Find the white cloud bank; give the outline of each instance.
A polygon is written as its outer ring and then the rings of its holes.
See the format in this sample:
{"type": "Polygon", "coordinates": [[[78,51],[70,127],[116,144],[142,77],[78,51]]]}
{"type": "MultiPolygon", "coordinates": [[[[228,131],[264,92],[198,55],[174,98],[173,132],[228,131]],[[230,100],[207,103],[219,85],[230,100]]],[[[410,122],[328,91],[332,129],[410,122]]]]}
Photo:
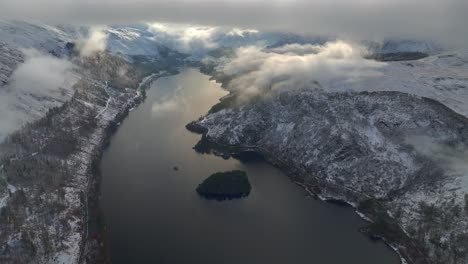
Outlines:
{"type": "Polygon", "coordinates": [[[25,50],[26,58],[24,63],[19,65],[19,66],[14,72],[11,77],[12,81],[9,88],[16,91],[29,92],[44,94],[47,94],[58,89],[60,87],[65,87],[72,67],[72,63],[64,59],[60,59],[47,54],[43,54],[33,50],[25,50]]]}
{"type": "Polygon", "coordinates": [[[105,51],[107,45],[107,41],[108,35],[106,32],[104,27],[91,27],[89,31],[88,36],[77,41],[77,47],[81,56],[86,57],[92,56],[94,53],[99,52],[105,51]]]}
{"type": "Polygon", "coordinates": [[[63,100],[71,95],[71,88],[74,83],[75,78],[72,73],[73,65],[67,60],[60,59],[31,50],[25,50],[26,58],[25,62],[18,67],[11,76],[10,83],[0,89],[0,142],[8,134],[21,127],[24,123],[38,118],[45,114],[47,107],[54,106],[56,100],[63,100]]]}
{"type": "Polygon", "coordinates": [[[231,45],[241,44],[236,37],[251,37],[260,32],[253,29],[232,28],[216,26],[206,26],[191,24],[158,23],[152,23],[148,23],[148,30],[154,35],[153,39],[159,43],[178,51],[190,54],[195,57],[198,55],[202,55],[211,50],[223,46],[223,41],[228,41],[231,45]]]}
{"type": "Polygon", "coordinates": [[[154,38],[158,41],[167,46],[182,52],[190,53],[197,52],[204,52],[209,49],[216,48],[217,46],[214,39],[215,34],[218,33],[218,28],[214,27],[190,25],[163,23],[149,23],[149,31],[154,34],[154,38]]]}
{"type": "Polygon", "coordinates": [[[158,21],[178,23],[249,28],[255,28],[261,30],[276,30],[324,35],[335,35],[342,38],[354,38],[376,40],[383,38],[425,38],[465,46],[468,40],[467,18],[468,1],[464,0],[329,0],[225,0],[109,0],[92,1],[71,0],[1,0],[0,17],[19,19],[34,19],[52,23],[103,24],[118,24],[145,21],[158,21]]]}
{"type": "Polygon", "coordinates": [[[263,50],[257,47],[245,47],[238,50],[236,58],[219,68],[219,70],[231,76],[237,76],[229,84],[229,88],[239,92],[244,96],[250,96],[283,89],[298,89],[316,87],[320,86],[325,87],[332,81],[358,82],[365,78],[377,76],[381,74],[376,70],[386,64],[371,60],[367,60],[362,57],[367,53],[365,49],[358,45],[340,41],[335,41],[320,45],[288,45],[278,48],[267,50],[263,50]]]}

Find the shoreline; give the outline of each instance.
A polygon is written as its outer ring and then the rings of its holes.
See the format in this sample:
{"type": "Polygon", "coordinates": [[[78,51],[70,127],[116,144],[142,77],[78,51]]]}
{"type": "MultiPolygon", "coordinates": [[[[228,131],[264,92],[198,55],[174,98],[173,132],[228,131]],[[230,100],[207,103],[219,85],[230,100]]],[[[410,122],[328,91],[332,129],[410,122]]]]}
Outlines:
{"type": "MultiPolygon", "coordinates": [[[[292,182],[298,185],[310,195],[322,201],[330,203],[345,204],[354,208],[354,212],[363,220],[369,223],[374,221],[364,213],[358,210],[358,203],[353,202],[349,199],[344,199],[339,195],[333,196],[332,193],[321,194],[321,192],[327,192],[326,188],[314,191],[314,187],[316,190],[318,186],[309,186],[298,180],[298,176],[294,169],[292,169],[287,166],[280,166],[284,162],[272,160],[271,158],[265,158],[266,162],[278,168],[286,173],[292,182]]],[[[96,162],[93,169],[97,171],[93,175],[95,181],[93,184],[95,189],[87,197],[93,200],[92,193],[97,203],[100,197],[100,186],[102,178],[99,171],[99,164],[103,153],[110,142],[112,137],[120,125],[132,110],[139,106],[146,99],[146,95],[143,91],[134,103],[129,105],[111,122],[114,125],[105,133],[103,143],[96,158],[92,163],[96,162]]],[[[216,147],[216,143],[210,143],[207,151],[212,151],[212,154],[223,157],[232,156],[247,151],[252,151],[260,154],[264,157],[264,153],[255,147],[244,147],[235,151],[228,151],[216,147]]],[[[401,264],[406,264],[411,263],[406,260],[405,253],[398,249],[403,246],[388,241],[385,237],[375,236],[374,238],[382,241],[390,249],[398,255],[401,264]]],[[[93,250],[102,254],[105,260],[110,261],[108,249],[108,243],[105,242],[106,230],[104,223],[101,230],[101,239],[98,247],[93,250]]],[[[145,85],[150,84],[161,77],[173,75],[173,73],[158,75],[154,73],[143,78],[138,91],[145,85]]],[[[202,140],[207,140],[204,135],[205,131],[200,127],[192,127],[187,129],[198,134],[202,134],[202,140]]],[[[373,240],[373,234],[364,230],[358,231],[373,240]]],[[[360,197],[365,195],[352,190],[344,190],[344,192],[351,192],[360,197]]],[[[96,217],[90,217],[90,219],[103,218],[101,214],[96,217]]],[[[83,255],[88,256],[91,251],[83,255]]],[[[80,261],[79,263],[88,263],[80,261]]]]}
{"type": "MultiPolygon", "coordinates": [[[[307,184],[302,181],[303,177],[301,175],[307,172],[302,172],[298,169],[289,167],[286,161],[281,161],[267,154],[267,151],[263,151],[253,146],[222,146],[209,140],[206,136],[207,130],[194,121],[188,124],[186,128],[193,133],[199,134],[202,136],[200,140],[194,148],[196,151],[200,151],[218,156],[224,158],[239,156],[246,152],[253,152],[262,156],[267,163],[283,171],[293,183],[301,187],[309,195],[324,202],[339,204],[345,204],[354,208],[354,212],[363,220],[370,224],[358,231],[371,239],[381,240],[388,248],[396,253],[400,260],[400,264],[418,264],[426,263],[425,256],[418,254],[412,255],[411,252],[416,252],[420,253],[419,248],[413,248],[415,247],[411,242],[409,237],[405,239],[408,243],[401,241],[390,241],[387,234],[378,234],[369,229],[370,225],[375,222],[373,219],[381,217],[380,212],[376,209],[370,212],[363,212],[359,211],[359,203],[373,198],[351,189],[338,186],[332,186],[328,183],[324,183],[314,177],[315,184],[307,184]],[[197,146],[203,147],[197,150],[197,146]]],[[[386,219],[392,222],[392,218],[387,214],[386,219]]],[[[405,229],[400,231],[406,234],[405,229]]],[[[399,229],[402,226],[397,225],[399,229]]]]}
{"type": "Polygon", "coordinates": [[[84,234],[85,239],[83,239],[80,251],[80,255],[77,263],[111,263],[110,250],[110,246],[107,240],[107,231],[105,223],[105,218],[102,212],[99,201],[101,195],[100,186],[101,188],[102,176],[100,170],[100,163],[104,152],[109,145],[113,136],[116,132],[121,124],[128,116],[131,111],[136,108],[145,101],[146,95],[145,91],[150,88],[151,83],[162,77],[179,74],[174,72],[160,71],[160,72],[151,74],[142,78],[137,89],[137,95],[127,102],[124,108],[116,115],[114,119],[109,121],[103,132],[103,136],[99,144],[91,158],[90,174],[89,179],[87,198],[87,204],[91,204],[90,208],[87,205],[87,219],[84,234]]]}
{"type": "MultiPolygon", "coordinates": [[[[392,236],[389,234],[377,236],[367,229],[374,222],[371,218],[376,219],[381,216],[378,208],[374,208],[374,212],[363,212],[359,211],[359,201],[371,200],[374,198],[367,195],[345,187],[337,186],[332,186],[326,182],[319,182],[321,181],[313,176],[314,184],[309,186],[303,182],[305,171],[301,171],[300,168],[291,168],[286,161],[277,160],[276,156],[268,157],[265,153],[254,146],[226,146],[211,142],[206,136],[208,129],[198,124],[198,119],[187,124],[186,128],[192,132],[201,135],[201,138],[194,148],[195,150],[216,155],[225,158],[247,151],[253,151],[263,156],[266,162],[276,167],[285,173],[293,183],[300,185],[308,194],[325,202],[338,201],[348,204],[354,208],[356,213],[360,218],[369,223],[366,230],[362,229],[358,231],[371,238],[375,237],[381,240],[393,251],[400,257],[400,264],[423,264],[427,263],[427,255],[421,252],[421,247],[415,244],[413,240],[408,237],[406,230],[400,225],[385,211],[384,217],[389,221],[394,221],[393,226],[397,226],[399,233],[403,233],[406,238],[402,241],[390,241],[386,238],[392,236]],[[354,200],[358,202],[350,202],[354,200]]],[[[231,79],[221,72],[217,72],[214,68],[203,72],[217,82],[221,84],[221,87],[229,92],[226,98],[234,93],[225,88],[231,79]]]]}
{"type": "MultiPolygon", "coordinates": [[[[336,204],[337,200],[340,203],[344,203],[345,205],[353,208],[355,213],[359,218],[368,223],[373,223],[374,221],[366,215],[358,210],[358,206],[354,203],[350,201],[333,198],[324,197],[319,194],[315,193],[309,189],[309,187],[301,182],[297,181],[292,181],[306,191],[308,195],[323,202],[336,204]]],[[[393,245],[389,242],[383,237],[379,237],[380,240],[388,247],[392,250],[399,256],[400,260],[400,264],[408,264],[407,260],[403,256],[399,250],[397,246],[393,245]]],[[[359,230],[362,234],[372,239],[372,235],[366,232],[359,230]]]]}

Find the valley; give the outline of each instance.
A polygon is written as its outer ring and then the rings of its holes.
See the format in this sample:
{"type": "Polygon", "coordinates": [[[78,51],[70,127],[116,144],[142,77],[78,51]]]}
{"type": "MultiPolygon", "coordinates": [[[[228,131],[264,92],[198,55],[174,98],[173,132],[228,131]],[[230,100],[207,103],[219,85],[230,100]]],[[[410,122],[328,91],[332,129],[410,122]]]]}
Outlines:
{"type": "Polygon", "coordinates": [[[434,43],[402,40],[347,42],[329,37],[304,36],[288,33],[214,27],[145,23],[97,28],[71,25],[53,25],[0,19],[0,263],[194,263],[302,263],[313,259],[324,263],[367,263],[456,264],[468,262],[468,171],[466,167],[468,148],[468,59],[466,50],[444,49],[434,43]],[[197,186],[211,174],[228,171],[245,171],[249,180],[242,183],[241,199],[220,201],[204,199],[197,194],[197,186]]]}
{"type": "Polygon", "coordinates": [[[198,134],[191,133],[184,127],[188,122],[203,114],[226,93],[214,82],[194,68],[185,68],[180,74],[158,79],[147,92],[147,100],[131,112],[111,139],[109,147],[104,151],[101,166],[102,180],[101,189],[102,197],[101,201],[109,240],[111,259],[113,263],[151,263],[155,262],[198,263],[282,263],[289,262],[300,263],[315,258],[324,263],[335,264],[347,262],[399,264],[399,256],[383,243],[373,241],[358,231],[367,224],[357,216],[352,208],[325,203],[312,198],[299,186],[290,181],[285,174],[260,159],[251,158],[237,159],[225,159],[212,155],[199,154],[192,149],[200,138],[198,134]],[[241,170],[247,172],[251,188],[249,195],[241,199],[218,201],[201,198],[196,191],[197,187],[208,175],[221,171],[241,170]]]}

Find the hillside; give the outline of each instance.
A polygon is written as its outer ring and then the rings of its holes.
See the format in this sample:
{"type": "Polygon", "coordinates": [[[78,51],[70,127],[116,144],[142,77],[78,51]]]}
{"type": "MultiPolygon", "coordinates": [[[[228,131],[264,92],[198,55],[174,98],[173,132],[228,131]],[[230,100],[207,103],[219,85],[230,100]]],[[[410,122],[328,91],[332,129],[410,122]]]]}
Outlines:
{"type": "Polygon", "coordinates": [[[207,115],[193,124],[204,135],[202,141],[219,154],[236,153],[242,150],[255,150],[266,156],[269,161],[290,172],[293,180],[299,182],[324,199],[337,199],[347,201],[357,206],[372,220],[385,227],[374,230],[377,235],[382,235],[411,263],[466,263],[468,259],[468,220],[468,172],[463,164],[468,152],[468,119],[454,112],[437,101],[397,92],[325,93],[320,91],[303,90],[279,92],[270,99],[252,101],[236,107],[229,107],[207,115]]]}

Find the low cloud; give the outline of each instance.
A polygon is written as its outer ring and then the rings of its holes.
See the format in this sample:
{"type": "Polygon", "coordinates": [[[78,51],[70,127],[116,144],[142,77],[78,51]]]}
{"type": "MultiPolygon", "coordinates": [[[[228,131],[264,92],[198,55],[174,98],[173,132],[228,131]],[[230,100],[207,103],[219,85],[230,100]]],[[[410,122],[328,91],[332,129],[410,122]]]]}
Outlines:
{"type": "Polygon", "coordinates": [[[148,29],[154,36],[152,37],[155,41],[173,49],[177,50],[181,52],[190,54],[195,57],[199,57],[209,51],[222,46],[241,46],[243,42],[241,41],[242,37],[252,37],[248,40],[253,40],[252,36],[258,36],[259,31],[251,29],[232,28],[213,26],[205,26],[190,24],[155,23],[148,23],[148,29]]]}
{"type": "Polygon", "coordinates": [[[354,38],[372,40],[387,38],[427,39],[465,46],[468,39],[466,26],[467,20],[468,1],[464,0],[329,0],[250,0],[170,0],[107,0],[93,1],[71,0],[2,0],[2,6],[0,10],[0,17],[19,19],[30,19],[39,20],[49,23],[70,23],[82,25],[134,23],[144,21],[160,21],[164,22],[247,28],[334,36],[341,38],[354,38]]]}
{"type": "Polygon", "coordinates": [[[82,38],[77,41],[77,47],[81,56],[85,57],[89,57],[98,52],[101,52],[106,50],[108,34],[105,31],[105,27],[91,27],[87,37],[82,38]]]}
{"type": "Polygon", "coordinates": [[[13,73],[8,84],[0,89],[0,142],[6,135],[19,128],[26,122],[36,119],[44,115],[47,111],[46,107],[54,105],[57,100],[63,100],[71,95],[71,88],[74,83],[75,78],[72,72],[73,66],[69,61],[40,53],[34,50],[25,50],[26,60],[13,73]]]}
{"type": "Polygon", "coordinates": [[[237,52],[237,57],[226,64],[217,69],[235,78],[229,84],[229,89],[239,92],[243,96],[249,96],[287,89],[298,89],[320,87],[325,89],[332,81],[358,82],[363,79],[380,75],[377,69],[386,64],[362,58],[367,54],[366,49],[359,45],[341,41],[335,41],[320,45],[288,45],[278,48],[266,50],[255,47],[240,48],[237,52]]]}
{"type": "Polygon", "coordinates": [[[15,91],[30,92],[38,94],[48,94],[53,91],[55,91],[60,87],[66,87],[70,85],[66,83],[69,78],[73,67],[72,63],[67,60],[54,57],[53,56],[40,53],[34,50],[27,50],[23,52],[26,54],[26,59],[24,63],[19,65],[12,75],[11,80],[10,89],[15,91]]]}
{"type": "Polygon", "coordinates": [[[435,141],[435,139],[428,136],[420,135],[414,135],[405,137],[405,143],[406,143],[414,147],[417,152],[429,158],[438,164],[442,168],[449,173],[453,175],[460,176],[464,176],[468,177],[468,149],[465,145],[461,144],[454,146],[450,146],[435,141]]]}
{"type": "Polygon", "coordinates": [[[182,52],[191,53],[201,53],[217,47],[214,38],[215,34],[218,32],[218,28],[214,27],[190,25],[160,23],[152,23],[148,25],[149,27],[149,31],[154,34],[154,39],[167,46],[182,52]]]}

